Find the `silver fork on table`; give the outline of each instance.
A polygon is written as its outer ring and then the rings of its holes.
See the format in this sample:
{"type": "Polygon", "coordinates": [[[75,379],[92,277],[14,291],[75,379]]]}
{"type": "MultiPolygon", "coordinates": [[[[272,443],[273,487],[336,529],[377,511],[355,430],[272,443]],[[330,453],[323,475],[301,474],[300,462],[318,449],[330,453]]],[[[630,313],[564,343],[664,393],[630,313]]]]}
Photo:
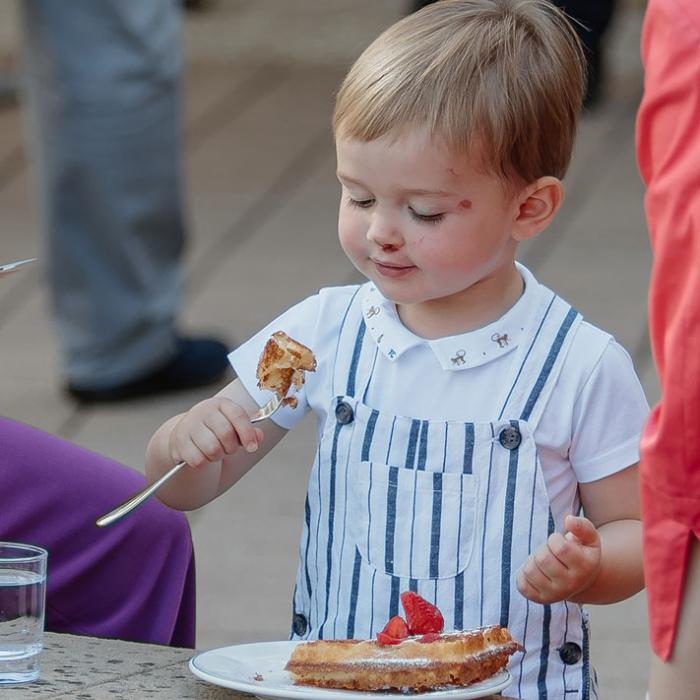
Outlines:
{"type": "MultiPolygon", "coordinates": [[[[184,460],[175,465],[159,479],[146,487],[128,500],[113,510],[97,519],[95,524],[99,527],[105,527],[119,520],[140,505],[172,477],[188,464],[184,460]]],[[[274,397],[254,413],[250,418],[251,423],[255,423],[266,419],[272,415],[282,404],[283,400],[276,395],[274,397]]]]}

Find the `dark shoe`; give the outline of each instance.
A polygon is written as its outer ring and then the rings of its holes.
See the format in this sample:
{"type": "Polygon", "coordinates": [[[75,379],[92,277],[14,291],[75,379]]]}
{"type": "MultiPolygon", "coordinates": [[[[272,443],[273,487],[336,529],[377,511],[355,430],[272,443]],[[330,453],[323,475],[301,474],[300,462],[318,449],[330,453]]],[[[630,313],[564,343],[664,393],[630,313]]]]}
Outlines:
{"type": "Polygon", "coordinates": [[[184,9],[188,11],[194,11],[198,12],[206,9],[210,3],[206,0],[181,0],[181,4],[184,9]]]}
{"type": "Polygon", "coordinates": [[[175,356],[165,365],[133,381],[112,387],[92,389],[80,388],[70,384],[66,388],[67,394],[84,403],[97,403],[110,402],[190,389],[215,383],[223,379],[230,369],[227,346],[219,340],[198,338],[179,338],[175,356]]]}

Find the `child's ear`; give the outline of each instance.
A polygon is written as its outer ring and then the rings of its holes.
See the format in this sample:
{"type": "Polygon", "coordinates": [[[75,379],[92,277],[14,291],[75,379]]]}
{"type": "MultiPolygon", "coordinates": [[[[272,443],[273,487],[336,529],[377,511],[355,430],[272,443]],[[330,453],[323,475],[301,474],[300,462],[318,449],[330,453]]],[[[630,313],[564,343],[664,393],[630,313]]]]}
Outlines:
{"type": "Polygon", "coordinates": [[[519,241],[526,240],[538,234],[550,224],[564,199],[564,188],[560,180],[551,176],[546,176],[538,179],[524,188],[518,198],[519,207],[514,224],[513,237],[519,241]]]}

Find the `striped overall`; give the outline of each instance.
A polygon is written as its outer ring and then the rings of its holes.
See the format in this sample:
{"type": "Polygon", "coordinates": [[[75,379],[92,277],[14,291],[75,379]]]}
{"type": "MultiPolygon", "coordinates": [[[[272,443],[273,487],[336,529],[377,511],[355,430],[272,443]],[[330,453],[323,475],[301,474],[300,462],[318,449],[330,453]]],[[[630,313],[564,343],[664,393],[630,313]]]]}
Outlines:
{"type": "Polygon", "coordinates": [[[372,638],[393,615],[401,614],[399,594],[412,589],[438,606],[445,617],[445,629],[467,629],[496,623],[506,626],[527,651],[511,658],[512,685],[504,692],[525,698],[597,698],[589,664],[587,624],[581,607],[570,603],[543,605],[527,601],[515,588],[516,573],[524,561],[555,529],[533,433],[582,317],[546,287],[540,286],[538,301],[527,323],[525,338],[514,352],[511,377],[504,378],[500,415],[482,423],[414,419],[380,412],[364,403],[379,348],[366,330],[359,293],[351,300],[340,331],[334,369],[332,402],[310,477],[293,605],[292,639],[372,638]]]}

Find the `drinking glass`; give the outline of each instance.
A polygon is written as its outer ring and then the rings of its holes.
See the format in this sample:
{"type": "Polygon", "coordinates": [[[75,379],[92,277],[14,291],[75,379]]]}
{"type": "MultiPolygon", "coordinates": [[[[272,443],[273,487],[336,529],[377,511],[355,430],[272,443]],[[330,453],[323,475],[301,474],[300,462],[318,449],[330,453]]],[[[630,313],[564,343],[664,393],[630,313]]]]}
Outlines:
{"type": "Polygon", "coordinates": [[[23,683],[35,680],[39,677],[39,660],[42,649],[45,607],[47,550],[32,545],[6,542],[0,542],[0,684],[23,683]]]}

